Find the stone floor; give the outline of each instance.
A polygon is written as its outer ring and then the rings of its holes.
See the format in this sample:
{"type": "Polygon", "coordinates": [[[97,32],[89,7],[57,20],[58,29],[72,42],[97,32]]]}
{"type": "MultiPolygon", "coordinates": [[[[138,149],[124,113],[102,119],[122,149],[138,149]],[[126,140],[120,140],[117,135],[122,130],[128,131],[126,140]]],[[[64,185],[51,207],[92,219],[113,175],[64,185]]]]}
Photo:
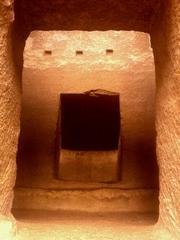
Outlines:
{"type": "Polygon", "coordinates": [[[13,213],[18,221],[17,240],[86,240],[95,240],[99,239],[104,240],[139,240],[143,239],[148,240],[173,240],[160,226],[156,224],[157,217],[152,214],[124,213],[120,214],[108,213],[104,214],[96,213],[70,212],[66,211],[62,212],[34,211],[29,211],[17,211],[13,213]]]}

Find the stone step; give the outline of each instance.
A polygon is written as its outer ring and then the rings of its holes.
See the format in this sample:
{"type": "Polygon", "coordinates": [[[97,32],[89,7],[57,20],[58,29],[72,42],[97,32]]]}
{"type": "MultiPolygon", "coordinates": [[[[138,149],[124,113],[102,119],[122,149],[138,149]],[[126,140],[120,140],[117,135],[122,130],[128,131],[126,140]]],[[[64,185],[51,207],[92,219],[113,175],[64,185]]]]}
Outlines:
{"type": "Polygon", "coordinates": [[[158,190],[152,189],[142,189],[124,190],[116,188],[117,189],[100,188],[102,189],[79,189],[81,190],[71,189],[60,190],[33,188],[15,188],[15,195],[13,207],[15,209],[25,209],[44,210],[63,210],[76,211],[99,212],[158,212],[158,190]]]}

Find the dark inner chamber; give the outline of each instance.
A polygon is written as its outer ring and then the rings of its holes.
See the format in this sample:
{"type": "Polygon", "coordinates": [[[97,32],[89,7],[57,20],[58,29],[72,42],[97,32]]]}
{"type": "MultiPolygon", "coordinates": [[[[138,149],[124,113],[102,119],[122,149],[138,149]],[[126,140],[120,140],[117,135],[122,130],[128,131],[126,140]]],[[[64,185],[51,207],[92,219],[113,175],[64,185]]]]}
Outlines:
{"type": "Polygon", "coordinates": [[[119,136],[120,132],[120,118],[119,99],[119,95],[97,95],[93,96],[85,94],[60,94],[61,108],[61,148],[65,149],[74,150],[113,150],[118,149],[119,136]]]}

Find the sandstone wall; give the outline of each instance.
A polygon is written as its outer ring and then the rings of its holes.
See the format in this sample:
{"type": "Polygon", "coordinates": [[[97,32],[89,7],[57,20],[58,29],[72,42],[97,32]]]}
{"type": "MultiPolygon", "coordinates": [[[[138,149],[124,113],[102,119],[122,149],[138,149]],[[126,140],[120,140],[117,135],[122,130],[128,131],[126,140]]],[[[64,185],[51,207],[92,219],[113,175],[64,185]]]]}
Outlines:
{"type": "Polygon", "coordinates": [[[180,14],[180,2],[177,0],[162,1],[161,11],[159,11],[157,18],[156,18],[152,27],[152,41],[154,50],[156,69],[157,91],[156,118],[157,140],[157,154],[160,170],[160,219],[171,232],[178,240],[180,237],[180,164],[180,87],[180,14]]]}
{"type": "MultiPolygon", "coordinates": [[[[157,119],[156,123],[157,127],[157,151],[160,170],[160,180],[161,184],[160,191],[160,212],[161,220],[176,238],[179,239],[180,213],[179,194],[180,190],[179,177],[179,134],[178,129],[179,119],[178,115],[179,83],[180,82],[179,75],[179,25],[180,21],[179,16],[179,0],[162,0],[162,7],[158,17],[155,20],[152,30],[152,37],[155,55],[157,79],[158,88],[157,95],[157,119]]],[[[15,158],[18,130],[19,98],[19,86],[17,86],[15,79],[15,70],[12,61],[11,48],[12,44],[10,40],[11,24],[8,24],[12,18],[11,11],[11,7],[7,6],[12,2],[7,0],[2,0],[0,3],[0,82],[0,109],[1,107],[0,116],[0,152],[1,154],[0,159],[1,163],[0,168],[0,175],[1,180],[0,185],[0,210],[1,214],[9,214],[12,197],[12,189],[14,184],[15,170],[15,158]]],[[[128,28],[133,29],[139,25],[138,18],[134,27],[134,18],[127,17],[131,20],[128,28]]],[[[149,22],[152,18],[147,21],[146,27],[140,27],[137,29],[149,29],[149,22]]],[[[39,29],[38,24],[34,24],[34,29],[39,29]]],[[[36,12],[34,19],[38,18],[38,13],[36,12]]],[[[46,28],[49,29],[48,23],[46,28]]],[[[127,6],[127,14],[129,9],[127,6]]],[[[93,28],[97,27],[94,24],[93,28]]],[[[43,1],[38,1],[42,3],[43,1]]],[[[23,22],[22,20],[21,27],[23,22]]]]}
{"type": "Polygon", "coordinates": [[[19,131],[19,120],[20,98],[20,91],[19,84],[16,77],[16,70],[13,61],[13,54],[12,50],[13,46],[12,37],[12,26],[11,22],[13,19],[13,15],[10,1],[2,1],[0,4],[0,181],[0,214],[8,215],[10,212],[13,196],[13,187],[15,182],[16,168],[16,161],[17,143],[19,131]]]}
{"type": "Polygon", "coordinates": [[[10,239],[14,233],[15,228],[12,222],[11,211],[13,196],[13,188],[15,183],[16,169],[16,157],[18,136],[19,132],[20,102],[20,90],[17,75],[17,70],[14,64],[13,57],[13,29],[12,22],[13,20],[12,1],[2,0],[4,1],[0,1],[0,239],[10,239]]]}
{"type": "Polygon", "coordinates": [[[18,0],[15,2],[16,12],[16,16],[21,23],[21,28],[24,24],[29,31],[38,30],[85,30],[89,31],[98,30],[134,30],[138,31],[149,32],[152,16],[153,18],[154,13],[159,6],[160,0],[149,0],[151,1],[143,0],[128,0],[130,1],[122,0],[102,0],[104,1],[90,0],[86,1],[82,0],[69,0],[68,2],[65,0],[53,0],[50,5],[48,0],[30,0],[18,0]]]}
{"type": "Polygon", "coordinates": [[[19,147],[18,168],[18,185],[20,186],[49,188],[53,186],[56,127],[58,117],[59,101],[59,94],[66,92],[80,93],[88,90],[100,88],[120,93],[120,103],[123,151],[121,160],[122,186],[130,188],[158,188],[158,174],[156,165],[155,146],[154,105],[155,83],[152,49],[150,48],[148,35],[143,33],[127,32],[84,32],[74,31],[72,32],[33,32],[27,42],[24,56],[25,60],[23,78],[23,93],[22,128],[19,147]],[[114,49],[113,55],[106,55],[106,49],[114,49]],[[84,50],[83,56],[76,56],[76,50],[84,50]],[[45,50],[52,50],[52,55],[43,54],[45,50]]]}

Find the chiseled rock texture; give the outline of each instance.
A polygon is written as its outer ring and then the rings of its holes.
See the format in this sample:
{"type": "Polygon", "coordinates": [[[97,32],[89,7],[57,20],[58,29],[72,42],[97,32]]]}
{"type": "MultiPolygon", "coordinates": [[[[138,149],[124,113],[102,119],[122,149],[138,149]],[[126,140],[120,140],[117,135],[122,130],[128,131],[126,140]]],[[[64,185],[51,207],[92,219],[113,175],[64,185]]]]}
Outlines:
{"type": "Polygon", "coordinates": [[[0,214],[2,215],[9,216],[11,208],[13,197],[13,187],[15,182],[16,168],[16,157],[17,145],[19,130],[19,108],[20,104],[19,85],[16,79],[16,71],[15,67],[13,63],[12,38],[12,26],[13,14],[12,10],[11,1],[0,1],[0,214]]]}
{"type": "Polygon", "coordinates": [[[180,0],[168,0],[162,2],[162,6],[157,18],[155,19],[152,31],[152,41],[154,50],[156,70],[157,86],[156,118],[157,140],[157,154],[160,170],[160,218],[165,225],[177,239],[180,239],[180,0]]]}
{"type": "Polygon", "coordinates": [[[16,2],[17,16],[18,20],[24,24],[30,30],[100,30],[136,30],[148,32],[150,28],[150,24],[152,20],[154,13],[159,5],[160,0],[127,0],[102,0],[104,1],[90,0],[87,1],[83,0],[53,0],[50,5],[48,0],[30,0],[17,0],[16,2]]]}
{"type": "MultiPolygon", "coordinates": [[[[91,0],[87,1],[67,1],[63,0],[55,1],[50,1],[54,4],[47,4],[47,0],[34,1],[17,0],[15,5],[17,21],[27,32],[33,29],[50,30],[62,30],[63,25],[66,30],[72,29],[91,30],[102,30],[111,29],[151,31],[155,56],[157,83],[157,111],[156,115],[157,143],[157,153],[160,169],[160,217],[165,226],[176,239],[180,239],[180,196],[179,151],[179,131],[178,127],[179,123],[179,105],[180,63],[180,4],[179,0],[154,0],[150,1],[146,0],[114,1],[112,0],[100,1],[91,0]],[[159,3],[160,1],[162,6],[158,9],[159,3]],[[151,25],[154,18],[154,23],[151,27],[151,25]]],[[[1,0],[0,3],[0,213],[4,215],[8,215],[11,207],[12,195],[12,190],[15,179],[15,158],[17,146],[17,140],[19,129],[19,86],[16,80],[16,72],[13,63],[11,35],[11,26],[10,22],[13,17],[10,0],[1,0]]]]}
{"type": "Polygon", "coordinates": [[[126,31],[33,31],[27,40],[24,52],[23,88],[22,105],[21,130],[19,145],[19,153],[17,159],[18,169],[17,182],[17,186],[26,187],[37,187],[40,185],[44,188],[49,189],[54,180],[54,172],[58,170],[58,165],[54,160],[54,147],[55,137],[59,138],[61,133],[56,137],[58,113],[60,118],[61,114],[59,102],[59,93],[82,93],[94,89],[105,89],[109,91],[120,93],[121,139],[123,145],[120,162],[121,184],[127,188],[158,188],[158,173],[156,161],[155,146],[155,80],[153,56],[148,34],[140,32],[126,31]],[[83,50],[83,55],[77,57],[76,50],[83,50]],[[114,52],[110,55],[106,55],[106,49],[112,49],[114,52]],[[53,51],[51,55],[44,54],[45,50],[53,51]]]}

